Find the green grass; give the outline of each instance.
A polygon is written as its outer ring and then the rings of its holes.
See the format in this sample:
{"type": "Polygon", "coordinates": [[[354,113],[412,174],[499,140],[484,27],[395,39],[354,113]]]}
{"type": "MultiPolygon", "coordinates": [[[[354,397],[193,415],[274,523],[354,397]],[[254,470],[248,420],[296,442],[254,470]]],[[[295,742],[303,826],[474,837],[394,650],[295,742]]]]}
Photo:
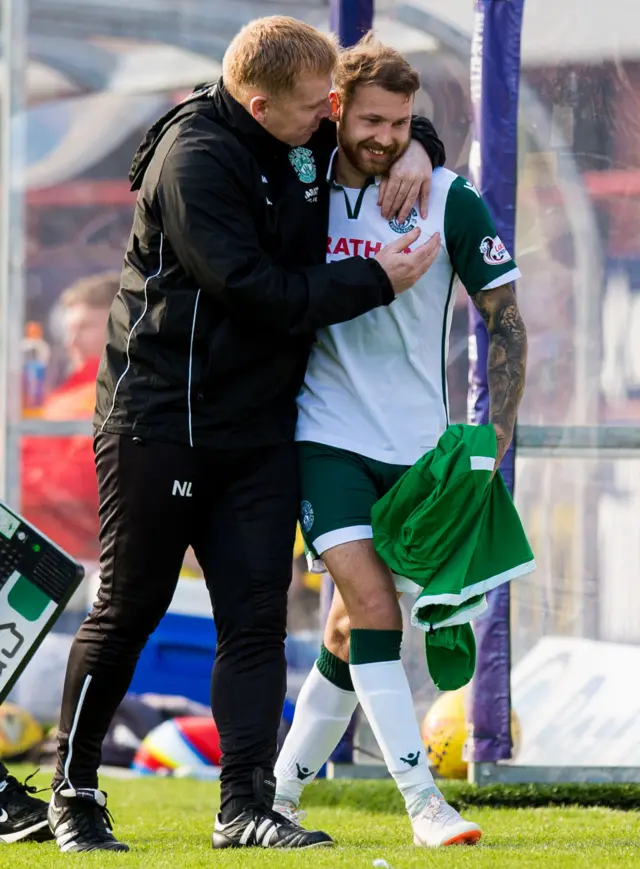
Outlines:
{"type": "MultiPolygon", "coordinates": [[[[384,858],[392,869],[422,867],[523,869],[547,865],[551,869],[585,869],[640,866],[640,814],[595,807],[551,807],[528,809],[494,809],[478,805],[465,810],[468,817],[481,823],[485,837],[476,848],[455,848],[427,851],[411,846],[410,828],[391,781],[358,783],[351,788],[343,782],[318,782],[308,789],[308,823],[332,834],[340,844],[334,849],[297,853],[272,852],[259,850],[212,852],[209,841],[218,797],[218,787],[210,783],[155,779],[126,780],[104,779],[101,785],[107,790],[118,836],[132,847],[131,854],[106,854],[60,855],[53,843],[0,846],[0,867],[19,869],[76,865],[91,867],[129,867],[133,869],[190,869],[194,867],[312,869],[371,869],[374,858],[384,858]]],[[[456,786],[446,789],[451,798],[466,791],[456,786]]],[[[40,775],[35,783],[46,787],[48,777],[40,775]]],[[[25,767],[13,771],[24,777],[25,767]]]]}

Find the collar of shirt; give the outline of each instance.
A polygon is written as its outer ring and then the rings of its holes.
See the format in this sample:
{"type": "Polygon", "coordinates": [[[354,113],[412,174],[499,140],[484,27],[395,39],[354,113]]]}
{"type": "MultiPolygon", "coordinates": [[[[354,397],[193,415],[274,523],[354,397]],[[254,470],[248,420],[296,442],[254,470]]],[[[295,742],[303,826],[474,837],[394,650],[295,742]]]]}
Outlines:
{"type": "MultiPolygon", "coordinates": [[[[339,184],[335,179],[335,164],[339,149],[337,146],[331,156],[327,172],[326,181],[332,189],[340,190],[344,190],[344,186],[339,184]]],[[[363,186],[363,190],[374,184],[379,187],[382,180],[382,176],[372,176],[367,178],[363,186]]]]}

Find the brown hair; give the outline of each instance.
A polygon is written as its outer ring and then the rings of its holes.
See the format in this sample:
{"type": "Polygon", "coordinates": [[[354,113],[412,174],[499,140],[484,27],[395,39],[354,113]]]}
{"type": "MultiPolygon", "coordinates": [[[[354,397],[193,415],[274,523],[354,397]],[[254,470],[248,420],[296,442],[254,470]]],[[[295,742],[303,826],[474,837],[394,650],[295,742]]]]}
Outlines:
{"type": "Polygon", "coordinates": [[[223,59],[223,78],[225,86],[234,98],[242,99],[248,89],[257,88],[276,98],[294,92],[300,73],[307,72],[326,74],[333,72],[337,61],[338,48],[335,39],[296,19],[284,16],[270,16],[254,20],[241,29],[229,45],[223,59]]]}
{"type": "Polygon", "coordinates": [[[419,75],[396,49],[381,43],[374,38],[373,33],[369,31],[357,44],[341,53],[335,75],[334,87],[345,105],[352,99],[357,87],[367,85],[376,85],[393,93],[403,94],[409,99],[420,87],[419,75]]]}
{"type": "Polygon", "coordinates": [[[120,272],[105,272],[81,278],[68,287],[61,295],[60,303],[63,308],[68,308],[78,304],[84,304],[91,308],[110,308],[114,298],[120,289],[120,272]]]}

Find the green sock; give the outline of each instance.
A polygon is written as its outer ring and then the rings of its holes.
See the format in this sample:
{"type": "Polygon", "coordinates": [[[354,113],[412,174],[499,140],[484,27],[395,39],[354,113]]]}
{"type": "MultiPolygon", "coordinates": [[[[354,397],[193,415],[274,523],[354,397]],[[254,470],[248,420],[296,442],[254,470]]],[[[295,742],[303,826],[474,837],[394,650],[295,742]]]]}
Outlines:
{"type": "Polygon", "coordinates": [[[375,736],[388,768],[404,798],[409,814],[413,817],[423,809],[430,795],[437,792],[427,763],[426,752],[421,736],[411,692],[400,654],[402,631],[351,629],[350,670],[357,697],[375,736]]]}
{"type": "Polygon", "coordinates": [[[327,649],[322,643],[320,654],[316,661],[316,666],[319,671],[327,680],[340,689],[347,691],[354,691],[353,684],[348,663],[344,662],[327,649]]]}
{"type": "Polygon", "coordinates": [[[352,629],[350,643],[350,664],[355,665],[400,660],[400,650],[402,639],[402,630],[386,630],[352,629]]]}

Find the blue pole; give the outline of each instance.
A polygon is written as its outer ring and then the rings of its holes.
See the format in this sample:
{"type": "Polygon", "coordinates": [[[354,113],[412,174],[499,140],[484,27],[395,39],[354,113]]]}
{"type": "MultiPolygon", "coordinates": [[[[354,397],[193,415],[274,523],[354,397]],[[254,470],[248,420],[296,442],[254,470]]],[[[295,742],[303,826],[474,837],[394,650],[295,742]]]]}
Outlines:
{"type": "MultiPolygon", "coordinates": [[[[493,217],[499,235],[509,251],[514,254],[516,205],[518,108],[521,31],[525,0],[475,0],[474,25],[471,53],[471,92],[474,111],[475,134],[470,162],[476,185],[482,194],[493,217]]],[[[488,594],[489,610],[474,623],[477,648],[477,667],[471,690],[469,759],[476,762],[494,762],[510,758],[512,751],[510,721],[510,587],[506,583],[488,594]]],[[[488,423],[489,397],[487,379],[488,335],[483,322],[474,307],[470,304],[470,340],[476,351],[470,353],[469,421],[478,424],[488,423]]],[[[501,472],[512,494],[514,487],[514,447],[513,443],[501,465],[501,472]]]]}
{"type": "MultiPolygon", "coordinates": [[[[358,42],[360,38],[372,28],[374,13],[374,0],[331,0],[330,13],[330,28],[338,36],[340,43],[343,47],[349,47],[358,42]]],[[[345,735],[330,758],[335,762],[343,763],[352,762],[353,758],[353,746],[354,718],[351,723],[345,735]]],[[[333,593],[333,584],[329,577],[323,577],[322,591],[320,603],[322,625],[324,629],[330,607],[333,593]]]]}
{"type": "Polygon", "coordinates": [[[348,47],[354,45],[367,32],[372,28],[374,11],[374,0],[331,0],[330,15],[330,28],[339,38],[341,45],[348,47]]]}
{"type": "MultiPolygon", "coordinates": [[[[374,7],[374,0],[330,0],[330,28],[339,37],[340,43],[343,47],[349,47],[358,42],[361,37],[373,27],[374,7]]],[[[326,622],[333,595],[333,582],[327,577],[323,577],[320,611],[323,629],[326,622]]]]}

